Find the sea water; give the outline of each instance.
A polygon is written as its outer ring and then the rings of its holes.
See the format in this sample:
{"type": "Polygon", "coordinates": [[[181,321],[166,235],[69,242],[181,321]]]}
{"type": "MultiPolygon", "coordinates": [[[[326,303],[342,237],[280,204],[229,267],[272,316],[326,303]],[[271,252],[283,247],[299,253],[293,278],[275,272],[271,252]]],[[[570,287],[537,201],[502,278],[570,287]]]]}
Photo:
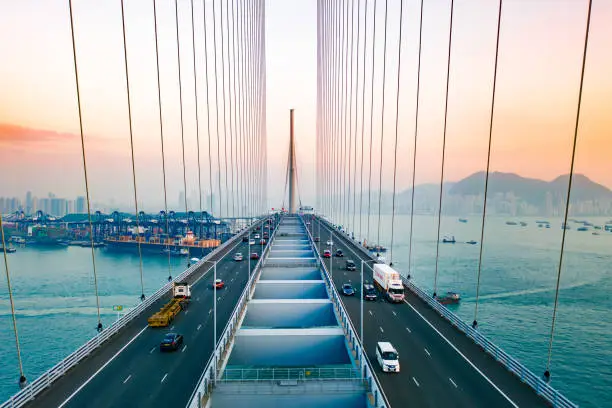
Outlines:
{"type": "MultiPolygon", "coordinates": [[[[551,384],[581,406],[612,406],[612,338],[612,233],[601,230],[599,235],[576,231],[578,224],[570,223],[571,229],[567,231],[551,360],[548,366],[548,353],[562,234],[561,219],[549,219],[552,228],[538,228],[535,218],[486,217],[477,318],[481,332],[539,376],[549,367],[552,377],[551,384]],[[506,225],[506,221],[525,221],[528,226],[506,225]]],[[[53,249],[26,247],[8,255],[24,369],[29,381],[34,379],[94,335],[98,319],[94,291],[91,249],[76,247],[53,249]]],[[[385,257],[405,276],[410,269],[411,280],[429,293],[433,293],[436,276],[436,246],[438,221],[436,216],[415,215],[411,234],[409,215],[396,215],[392,224],[390,215],[381,215],[380,231],[377,225],[378,215],[371,215],[368,235],[367,216],[346,219],[357,238],[367,236],[367,244],[379,242],[388,248],[385,257]]],[[[460,223],[457,217],[443,217],[440,224],[441,235],[455,235],[456,244],[439,244],[436,292],[456,291],[461,293],[461,303],[450,308],[469,324],[474,320],[481,234],[481,218],[468,216],[467,223],[460,223]],[[471,240],[479,241],[476,245],[466,244],[471,240]]],[[[107,325],[118,317],[112,305],[124,305],[124,311],[138,303],[141,290],[139,259],[136,254],[111,252],[105,249],[95,249],[96,265],[103,325],[107,325]]],[[[0,367],[0,398],[4,399],[16,392],[19,373],[7,290],[5,279],[0,292],[0,351],[5,361],[0,367]]],[[[149,295],[166,282],[169,272],[177,276],[186,266],[186,258],[172,258],[169,269],[167,257],[147,255],[143,259],[144,292],[149,295]]],[[[607,219],[588,218],[594,225],[602,225],[607,219]]]]}

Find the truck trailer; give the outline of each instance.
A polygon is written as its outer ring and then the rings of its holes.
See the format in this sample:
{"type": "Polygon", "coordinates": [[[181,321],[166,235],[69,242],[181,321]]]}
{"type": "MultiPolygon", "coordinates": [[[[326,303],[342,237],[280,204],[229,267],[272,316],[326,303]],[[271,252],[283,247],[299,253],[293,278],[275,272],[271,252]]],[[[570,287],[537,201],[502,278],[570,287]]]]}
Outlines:
{"type": "Polygon", "coordinates": [[[374,266],[373,271],[374,281],[376,285],[383,293],[388,300],[392,302],[403,302],[405,297],[403,283],[399,273],[388,265],[376,263],[374,266]]]}
{"type": "Polygon", "coordinates": [[[148,319],[148,325],[151,327],[167,327],[180,312],[180,311],[186,308],[190,301],[191,296],[190,285],[185,282],[174,282],[172,289],[173,298],[167,303],[157,312],[148,319]]]}

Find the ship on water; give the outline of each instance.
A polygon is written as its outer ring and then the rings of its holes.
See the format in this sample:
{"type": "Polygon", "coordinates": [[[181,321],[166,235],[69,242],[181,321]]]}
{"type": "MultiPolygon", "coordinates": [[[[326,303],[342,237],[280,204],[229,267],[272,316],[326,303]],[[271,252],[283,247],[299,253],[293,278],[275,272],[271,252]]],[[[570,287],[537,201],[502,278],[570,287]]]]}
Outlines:
{"type": "Polygon", "coordinates": [[[181,256],[198,255],[203,256],[210,252],[221,244],[221,240],[217,239],[197,239],[193,232],[189,230],[184,237],[180,235],[173,236],[169,236],[165,234],[157,235],[146,235],[142,234],[136,235],[121,235],[114,237],[107,237],[104,241],[107,250],[134,252],[138,247],[139,243],[142,251],[147,253],[164,254],[169,254],[173,256],[181,256]]]}

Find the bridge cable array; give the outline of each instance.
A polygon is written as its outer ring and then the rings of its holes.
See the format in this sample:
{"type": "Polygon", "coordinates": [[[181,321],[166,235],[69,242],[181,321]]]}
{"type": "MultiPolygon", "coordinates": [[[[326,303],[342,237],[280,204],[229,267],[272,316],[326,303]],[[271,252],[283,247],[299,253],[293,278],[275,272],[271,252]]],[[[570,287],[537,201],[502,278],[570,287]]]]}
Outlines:
{"type": "MultiPolygon", "coordinates": [[[[362,76],[361,121],[361,144],[360,167],[360,187],[359,218],[359,230],[358,235],[360,243],[363,241],[362,228],[362,224],[363,218],[362,214],[363,210],[363,177],[364,155],[365,112],[366,68],[366,57],[367,35],[367,22],[368,0],[365,0],[364,21],[364,36],[362,57],[363,55],[362,64],[363,71],[362,76]]],[[[360,29],[358,25],[358,34],[360,29]]],[[[361,1],[359,0],[359,6],[361,1]]]]}
{"type": "Polygon", "coordinates": [[[370,239],[370,226],[371,204],[371,200],[372,162],[373,131],[374,95],[374,83],[376,63],[375,53],[376,33],[376,20],[377,0],[374,0],[373,15],[373,29],[372,52],[372,63],[371,86],[370,120],[370,131],[369,154],[368,186],[368,202],[367,225],[367,232],[366,236],[370,239]]]}
{"type": "Polygon", "coordinates": [[[591,20],[591,16],[592,0],[589,0],[587,13],[587,17],[583,50],[581,65],[581,70],[579,90],[573,139],[570,169],[568,180],[568,190],[566,204],[564,211],[564,221],[563,225],[561,246],[556,283],[555,296],[550,335],[548,348],[546,369],[544,375],[546,380],[550,380],[550,366],[551,362],[553,341],[558,305],[561,274],[563,265],[566,235],[571,193],[575,162],[576,148],[577,144],[578,128],[580,122],[581,106],[583,91],[585,69],[589,35],[591,20]]]}
{"type": "Polygon", "coordinates": [[[27,380],[25,376],[22,361],[17,324],[11,280],[10,279],[10,273],[7,255],[7,245],[4,232],[3,219],[1,211],[0,212],[0,234],[3,250],[3,254],[5,266],[5,272],[9,296],[9,301],[11,309],[11,314],[16,345],[16,349],[19,368],[20,375],[19,380],[19,385],[22,389],[27,384],[27,380]]]}
{"type": "Polygon", "coordinates": [[[499,0],[496,41],[495,56],[492,90],[491,107],[490,112],[488,145],[487,160],[485,182],[483,209],[479,255],[476,294],[474,317],[472,327],[476,329],[478,325],[477,318],[480,289],[481,274],[482,268],[482,260],[485,222],[486,218],[487,198],[489,179],[490,163],[492,139],[492,134],[494,113],[498,65],[499,45],[503,0],[499,0]]]}
{"type": "Polygon", "coordinates": [[[414,208],[415,186],[416,167],[418,130],[419,110],[420,92],[422,45],[423,15],[424,0],[420,0],[420,7],[419,30],[417,76],[416,102],[415,113],[414,139],[413,162],[411,192],[411,203],[410,224],[409,241],[408,268],[407,277],[410,278],[412,270],[413,229],[414,219],[414,208]]]}
{"type": "MultiPolygon", "coordinates": [[[[140,214],[138,207],[137,188],[135,162],[133,133],[131,104],[128,63],[127,54],[125,19],[124,0],[121,0],[122,37],[123,41],[124,61],[126,85],[126,89],[128,113],[129,130],[130,142],[131,160],[135,210],[136,214],[136,225],[138,237],[137,242],[137,246],[139,257],[139,265],[141,289],[141,301],[145,301],[144,284],[142,251],[140,239],[140,226],[139,222],[140,214]]],[[[91,234],[93,237],[93,230],[91,234]]]]}
{"type": "MultiPolygon", "coordinates": [[[[159,120],[161,148],[162,169],[164,197],[164,210],[163,215],[165,219],[166,229],[168,235],[170,230],[169,225],[169,218],[167,194],[167,182],[165,158],[164,143],[164,134],[162,110],[161,88],[161,84],[159,60],[159,45],[158,34],[157,17],[156,0],[153,0],[154,34],[155,41],[156,59],[157,92],[158,94],[159,120]]],[[[168,281],[172,281],[172,273],[171,256],[170,251],[168,251],[168,281]]]]}
{"type": "Polygon", "coordinates": [[[442,212],[443,192],[444,174],[445,164],[446,142],[448,103],[450,76],[452,42],[453,25],[454,5],[454,0],[451,0],[449,29],[448,52],[446,79],[445,102],[444,114],[443,137],[442,150],[441,173],[440,184],[438,210],[437,241],[436,242],[436,253],[433,297],[437,297],[437,286],[439,266],[439,256],[440,242],[441,222],[442,212]]]}
{"type": "Polygon", "coordinates": [[[399,111],[400,89],[401,67],[401,60],[403,17],[404,0],[400,0],[399,29],[398,52],[397,88],[396,99],[395,131],[394,151],[393,172],[393,187],[392,210],[391,232],[390,261],[389,265],[393,267],[393,253],[394,235],[395,227],[394,229],[396,194],[396,184],[398,139],[399,127],[399,111]]]}
{"type": "Polygon", "coordinates": [[[78,69],[76,51],[76,45],[74,27],[74,21],[72,4],[72,0],[69,1],[70,24],[75,78],[80,134],[81,148],[85,186],[87,207],[88,221],[90,233],[91,250],[94,282],[94,287],[96,302],[97,317],[98,321],[97,328],[98,332],[102,331],[103,326],[101,320],[97,273],[96,268],[93,231],[93,226],[91,214],[91,207],[89,185],[86,160],[83,125],[82,112],[82,108],[80,92],[80,86],[78,74],[78,69]]]}

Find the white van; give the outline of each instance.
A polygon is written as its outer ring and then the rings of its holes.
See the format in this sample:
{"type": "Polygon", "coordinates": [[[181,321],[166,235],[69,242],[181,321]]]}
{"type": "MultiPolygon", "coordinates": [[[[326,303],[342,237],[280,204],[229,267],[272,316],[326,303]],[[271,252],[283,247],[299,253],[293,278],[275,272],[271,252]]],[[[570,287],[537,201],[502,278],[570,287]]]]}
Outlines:
{"type": "Polygon", "coordinates": [[[396,350],[391,343],[387,342],[377,342],[376,353],[377,360],[383,371],[384,372],[400,372],[399,356],[396,350]]]}

